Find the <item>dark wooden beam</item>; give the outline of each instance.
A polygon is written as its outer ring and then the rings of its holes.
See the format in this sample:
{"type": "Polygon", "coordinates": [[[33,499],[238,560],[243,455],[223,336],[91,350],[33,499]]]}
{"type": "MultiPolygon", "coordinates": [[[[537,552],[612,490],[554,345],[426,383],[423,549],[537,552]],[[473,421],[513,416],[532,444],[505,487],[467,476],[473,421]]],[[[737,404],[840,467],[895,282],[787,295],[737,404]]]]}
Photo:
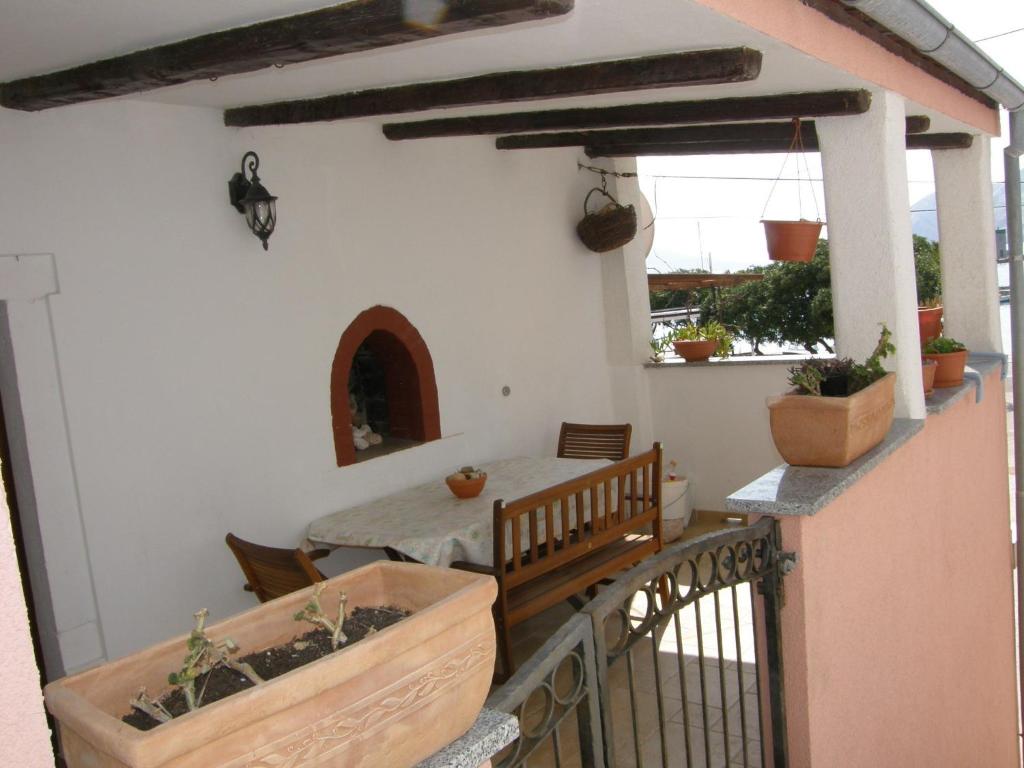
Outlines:
{"type": "MultiPolygon", "coordinates": [[[[501,150],[545,148],[579,146],[607,146],[618,145],[698,143],[704,142],[759,141],[788,142],[793,138],[793,127],[791,122],[761,122],[757,123],[724,123],[708,125],[641,128],[600,131],[554,132],[503,136],[496,139],[496,148],[501,150]]],[[[806,147],[810,142],[817,146],[816,127],[814,121],[801,121],[801,137],[806,147]]],[[[926,130],[930,119],[926,117],[908,117],[906,123],[908,134],[926,130]]]]}
{"type": "Polygon", "coordinates": [[[930,126],[930,117],[922,115],[913,115],[905,117],[906,123],[906,134],[912,134],[923,133],[929,130],[930,126]]]}
{"type": "MultiPolygon", "coordinates": [[[[741,140],[676,143],[618,144],[586,146],[584,151],[590,158],[605,157],[658,156],[686,156],[699,155],[784,153],[789,150],[790,142],[786,140],[741,140]]],[[[809,151],[818,151],[816,138],[813,143],[805,142],[805,149],[809,151]]]]}
{"type": "MultiPolygon", "coordinates": [[[[585,145],[585,153],[590,157],[667,156],[687,156],[698,155],[784,153],[789,151],[790,143],[789,139],[756,139],[748,140],[735,139],[718,141],[713,140],[684,143],[653,142],[628,144],[624,143],[585,145]]],[[[906,138],[906,149],[919,149],[940,150],[969,148],[974,136],[964,133],[909,134],[906,138]]],[[[819,151],[817,136],[803,139],[806,151],[819,151]]]]}
{"type": "Polygon", "coordinates": [[[761,65],[761,52],[746,48],[730,48],[604,61],[549,69],[510,71],[463,78],[344,93],[320,98],[234,108],[225,111],[225,125],[239,127],[328,121],[385,114],[395,114],[447,107],[465,106],[667,87],[741,82],[757,79],[761,65]]]}
{"type": "Polygon", "coordinates": [[[759,273],[723,273],[719,274],[707,273],[670,273],[666,274],[647,274],[650,292],[682,290],[691,290],[703,288],[736,286],[743,283],[760,281],[764,279],[764,275],[759,273]]]}
{"type": "MultiPolygon", "coordinates": [[[[768,123],[740,123],[654,128],[640,128],[600,131],[560,132],[503,136],[496,139],[496,148],[503,150],[579,146],[601,146],[649,144],[679,144],[736,141],[755,141],[764,140],[787,143],[792,140],[794,129],[790,122],[772,122],[768,123]]],[[[818,141],[813,122],[801,122],[801,137],[804,142],[818,141]]]]}
{"type": "Polygon", "coordinates": [[[396,140],[457,136],[517,133],[550,130],[573,130],[638,126],[673,125],[857,114],[866,112],[870,106],[871,96],[865,89],[717,99],[713,100],[645,103],[599,108],[579,108],[451,118],[384,124],[383,129],[386,138],[396,140]]]}
{"type": "Polygon", "coordinates": [[[942,150],[947,149],[963,149],[971,147],[974,139],[973,135],[966,133],[935,133],[931,134],[920,134],[907,137],[907,149],[916,149],[942,150]]]}
{"type": "Polygon", "coordinates": [[[426,24],[406,14],[403,0],[355,0],[318,10],[208,34],[48,74],[36,76],[0,84],[0,105],[14,109],[35,110],[145,91],[159,87],[253,71],[275,64],[288,64],[388,46],[477,29],[495,27],[565,14],[573,8],[574,0],[450,0],[442,17],[435,23],[426,24]]]}

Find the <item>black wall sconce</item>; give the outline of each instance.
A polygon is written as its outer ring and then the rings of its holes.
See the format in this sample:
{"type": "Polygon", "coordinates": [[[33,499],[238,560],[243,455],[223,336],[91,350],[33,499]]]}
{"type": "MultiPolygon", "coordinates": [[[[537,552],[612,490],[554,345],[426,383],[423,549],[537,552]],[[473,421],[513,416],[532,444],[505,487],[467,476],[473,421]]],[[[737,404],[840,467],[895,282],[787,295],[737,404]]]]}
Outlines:
{"type": "Polygon", "coordinates": [[[271,195],[261,183],[257,171],[259,164],[258,154],[249,150],[242,158],[241,172],[234,174],[228,183],[230,202],[239,212],[244,214],[248,225],[253,234],[261,240],[264,250],[268,250],[268,240],[274,230],[276,222],[276,196],[271,195]],[[247,181],[245,174],[247,159],[250,177],[247,181]]]}

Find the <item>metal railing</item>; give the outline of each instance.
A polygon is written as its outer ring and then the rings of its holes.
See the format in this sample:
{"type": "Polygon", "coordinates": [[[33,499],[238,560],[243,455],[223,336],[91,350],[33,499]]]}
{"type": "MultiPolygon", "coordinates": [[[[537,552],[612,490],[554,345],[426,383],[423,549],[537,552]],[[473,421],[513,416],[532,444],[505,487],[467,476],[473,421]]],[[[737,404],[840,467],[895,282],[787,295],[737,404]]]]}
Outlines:
{"type": "Polygon", "coordinates": [[[778,524],[766,518],[750,526],[707,535],[671,546],[621,575],[554,635],[488,702],[489,707],[518,714],[523,736],[495,761],[496,768],[584,766],[615,768],[654,766],[787,766],[780,627],[781,577],[793,556],[780,552],[778,524]],[[562,725],[575,716],[576,729],[562,725]]]}

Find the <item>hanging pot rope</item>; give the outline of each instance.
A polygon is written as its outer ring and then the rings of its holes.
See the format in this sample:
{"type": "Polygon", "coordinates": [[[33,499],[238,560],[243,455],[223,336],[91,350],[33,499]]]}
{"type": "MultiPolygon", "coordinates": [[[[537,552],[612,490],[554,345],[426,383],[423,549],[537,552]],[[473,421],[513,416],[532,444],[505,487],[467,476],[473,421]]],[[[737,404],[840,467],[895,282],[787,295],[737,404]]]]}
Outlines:
{"type": "Polygon", "coordinates": [[[806,150],[803,142],[801,121],[799,117],[794,117],[792,121],[794,133],[779,172],[772,184],[770,191],[761,215],[761,220],[765,219],[770,201],[778,183],[781,179],[790,156],[795,152],[798,153],[796,161],[797,176],[796,180],[799,212],[800,218],[803,219],[803,214],[800,167],[800,159],[802,155],[805,170],[807,174],[807,179],[815,209],[816,221],[821,221],[821,217],[806,156],[806,150]]]}

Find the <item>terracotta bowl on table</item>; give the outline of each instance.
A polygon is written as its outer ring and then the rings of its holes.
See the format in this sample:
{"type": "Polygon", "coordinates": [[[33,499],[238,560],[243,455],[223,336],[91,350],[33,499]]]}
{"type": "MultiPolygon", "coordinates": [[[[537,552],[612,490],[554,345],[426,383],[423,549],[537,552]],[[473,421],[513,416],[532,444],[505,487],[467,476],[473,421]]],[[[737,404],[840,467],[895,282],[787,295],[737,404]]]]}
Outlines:
{"type": "Polygon", "coordinates": [[[446,477],[445,481],[452,493],[460,499],[466,499],[478,496],[482,491],[487,479],[486,473],[483,473],[476,477],[468,479],[461,473],[455,473],[446,477]]]}

